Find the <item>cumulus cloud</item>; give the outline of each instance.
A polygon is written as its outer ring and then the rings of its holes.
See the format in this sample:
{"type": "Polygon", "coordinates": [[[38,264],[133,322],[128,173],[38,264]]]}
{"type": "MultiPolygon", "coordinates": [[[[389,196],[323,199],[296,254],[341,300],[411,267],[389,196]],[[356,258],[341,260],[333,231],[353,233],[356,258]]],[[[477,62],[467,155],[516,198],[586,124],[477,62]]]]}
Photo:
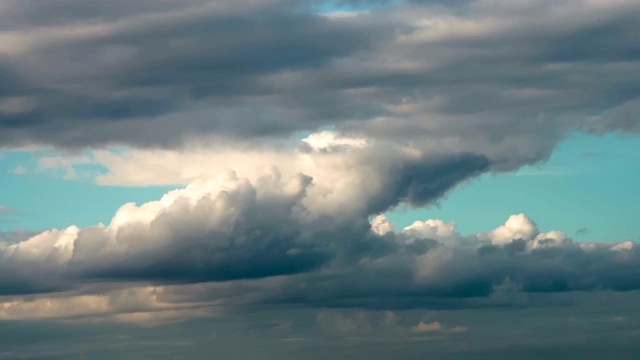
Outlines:
{"type": "MultiPolygon", "coordinates": [[[[307,148],[289,162],[292,167],[283,175],[275,165],[263,167],[263,173],[252,180],[238,177],[234,171],[225,171],[215,178],[196,180],[183,189],[170,192],[159,201],[141,205],[125,204],[117,212],[108,226],[101,225],[80,229],[73,226],[63,230],[53,229],[24,241],[4,247],[2,253],[4,263],[32,263],[31,271],[42,274],[44,279],[56,273],[56,267],[60,267],[71,276],[75,273],[101,278],[147,279],[152,278],[191,281],[226,280],[288,274],[306,271],[319,267],[336,257],[362,256],[359,252],[389,251],[393,244],[371,235],[368,217],[397,205],[401,201],[420,204],[436,199],[453,186],[487,166],[486,159],[464,154],[454,157],[428,156],[399,148],[383,153],[381,148],[343,141],[334,146],[323,140],[320,144],[311,136],[307,148]],[[312,175],[292,172],[298,162],[312,175]]],[[[37,284],[17,280],[25,289],[7,287],[5,292],[34,291],[41,286],[63,286],[32,275],[37,284]]]]}
{"type": "MultiPolygon", "coordinates": [[[[299,173],[285,177],[274,167],[253,182],[228,171],[212,179],[194,181],[185,188],[171,191],[158,200],[140,205],[125,204],[118,210],[109,224],[80,228],[52,229],[20,241],[0,243],[0,280],[4,318],[91,318],[124,321],[160,321],[201,315],[213,309],[202,304],[215,304],[227,306],[296,305],[315,307],[357,307],[370,309],[445,308],[536,305],[540,300],[537,294],[604,289],[619,291],[638,289],[640,269],[638,247],[633,243],[575,243],[560,231],[541,232],[533,222],[523,214],[512,215],[504,224],[489,232],[463,236],[456,231],[456,224],[435,220],[417,221],[398,232],[380,212],[413,195],[395,191],[393,182],[358,193],[345,201],[342,197],[353,192],[331,194],[324,180],[299,173]],[[110,300],[116,294],[136,295],[136,290],[126,294],[127,288],[156,289],[133,309],[110,300]],[[384,198],[373,201],[381,192],[388,192],[384,198]],[[58,293],[52,301],[47,293],[58,293]]],[[[431,186],[428,176],[419,180],[425,190],[418,199],[428,200],[441,195],[441,177],[431,186]]],[[[425,323],[414,331],[423,331],[431,325],[425,323]]],[[[408,175],[393,174],[394,181],[408,175]]],[[[441,164],[433,164],[441,175],[441,164]]],[[[364,172],[369,178],[376,172],[364,172]]]]}

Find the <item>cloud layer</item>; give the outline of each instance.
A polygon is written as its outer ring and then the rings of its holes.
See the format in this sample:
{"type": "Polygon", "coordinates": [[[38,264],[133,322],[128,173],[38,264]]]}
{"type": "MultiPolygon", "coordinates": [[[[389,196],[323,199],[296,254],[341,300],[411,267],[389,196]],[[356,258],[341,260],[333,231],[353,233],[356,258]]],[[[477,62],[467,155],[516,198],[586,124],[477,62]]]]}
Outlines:
{"type": "MultiPolygon", "coordinates": [[[[426,308],[527,307],[556,301],[552,295],[579,291],[627,291],[640,289],[640,253],[635,243],[575,243],[561,231],[542,232],[523,214],[514,215],[492,231],[462,237],[456,230],[456,225],[438,220],[418,221],[397,232],[383,215],[372,216],[406,198],[425,202],[440,196],[444,177],[421,177],[419,191],[412,193],[401,171],[381,188],[372,187],[367,194],[333,187],[333,194],[309,176],[300,174],[285,178],[275,169],[252,182],[227,171],[212,179],[195,181],[185,188],[168,192],[162,199],[141,205],[123,204],[109,224],[83,228],[53,229],[15,243],[2,243],[0,250],[0,287],[2,294],[0,317],[7,319],[74,318],[132,321],[158,321],[217,314],[221,309],[257,306],[354,307],[380,310],[426,308]],[[397,185],[403,192],[391,191],[397,185]]],[[[443,175],[441,163],[421,164],[422,171],[408,170],[410,176],[429,174],[429,169],[443,175]]],[[[415,332],[435,331],[436,324],[416,324],[415,332]]]]}
{"type": "MultiPolygon", "coordinates": [[[[638,356],[640,340],[640,247],[631,241],[576,242],[560,229],[547,231],[517,209],[500,224],[487,224],[484,232],[463,234],[455,222],[421,218],[401,229],[384,215],[399,208],[433,205],[457,186],[488,173],[507,172],[547,160],[562,140],[577,132],[640,134],[640,3],[632,0],[567,0],[559,1],[447,0],[135,0],[0,0],[0,149],[9,150],[3,170],[18,191],[0,202],[0,222],[9,223],[18,216],[39,218],[49,207],[36,210],[40,193],[59,194],[48,174],[93,189],[81,209],[94,209],[115,192],[98,186],[176,186],[154,202],[123,204],[107,223],[87,227],[81,218],[64,220],[73,226],[37,231],[14,229],[0,233],[0,359],[127,359],[210,358],[212,353],[223,359],[510,359],[585,358],[630,359],[638,356]],[[44,191],[28,193],[41,183],[44,191]]],[[[580,220],[577,238],[602,226],[580,220]]],[[[468,208],[494,212],[492,201],[477,201],[468,208]]],[[[58,206],[84,192],[67,187],[58,206]]],[[[607,162],[599,148],[582,154],[607,162]]],[[[562,207],[562,219],[580,216],[562,207]]],[[[615,220],[620,208],[600,221],[615,220]]],[[[537,201],[554,207],[553,198],[537,201]]]]}
{"type": "MultiPolygon", "coordinates": [[[[435,220],[419,221],[398,232],[381,214],[401,204],[418,206],[434,202],[460,183],[487,172],[507,171],[547,159],[559,141],[575,131],[636,133],[639,129],[640,79],[640,7],[635,1],[549,1],[529,2],[477,1],[337,2],[366,10],[345,12],[316,3],[285,0],[251,1],[121,1],[90,4],[77,0],[49,0],[45,5],[34,1],[0,1],[0,146],[7,148],[55,148],[66,155],[40,159],[40,168],[63,168],[71,179],[78,165],[101,165],[107,170],[96,177],[98,184],[127,185],[189,184],[149,204],[123,204],[108,225],[52,229],[39,234],[0,233],[0,319],[167,321],[256,306],[355,307],[370,309],[521,307],[560,302],[565,292],[637,291],[640,287],[640,251],[634,243],[575,243],[561,231],[542,232],[527,216],[518,213],[493,230],[463,237],[453,224],[435,220]]],[[[434,320],[424,319],[403,327],[415,333],[455,331],[434,320]]],[[[358,327],[358,321],[329,313],[330,322],[358,327]]]]}
{"type": "MultiPolygon", "coordinates": [[[[134,7],[124,2],[86,6],[80,1],[56,0],[43,5],[33,2],[3,1],[0,59],[1,92],[0,145],[48,144],[66,148],[124,145],[139,147],[181,147],[197,138],[231,138],[240,142],[257,142],[330,126],[341,132],[399,142],[465,150],[501,160],[506,167],[546,158],[557,142],[575,129],[594,131],[638,131],[637,103],[639,98],[637,20],[640,10],[634,1],[547,1],[506,4],[498,1],[448,2],[415,1],[388,6],[381,10],[344,13],[321,12],[311,4],[285,0],[255,1],[143,1],[134,7]]],[[[359,8],[372,7],[374,2],[359,2],[359,8]]]]}

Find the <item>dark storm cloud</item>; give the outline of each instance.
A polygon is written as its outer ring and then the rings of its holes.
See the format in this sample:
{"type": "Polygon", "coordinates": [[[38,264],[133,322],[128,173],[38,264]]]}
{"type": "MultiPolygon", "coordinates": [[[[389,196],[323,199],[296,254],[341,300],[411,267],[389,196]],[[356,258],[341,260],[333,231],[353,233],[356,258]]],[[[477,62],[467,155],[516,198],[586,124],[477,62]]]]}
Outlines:
{"type": "Polygon", "coordinates": [[[408,3],[342,1],[334,4],[379,9],[353,17],[331,18],[315,13],[311,4],[287,1],[252,2],[170,1],[97,4],[69,0],[46,2],[4,1],[2,28],[9,41],[4,45],[0,72],[4,110],[0,117],[0,141],[6,146],[37,143],[68,147],[96,147],[108,144],[126,144],[136,146],[179,146],[195,135],[221,135],[244,139],[283,135],[328,125],[385,138],[407,133],[423,140],[451,135],[489,137],[481,143],[496,144],[509,135],[525,136],[542,143],[524,162],[545,158],[558,140],[572,129],[636,131],[637,117],[591,123],[584,121],[585,115],[600,115],[640,96],[636,74],[639,45],[637,40],[639,7],[631,3],[618,3],[598,8],[590,4],[575,2],[546,2],[499,5],[489,2],[445,2],[419,1],[408,3]],[[394,131],[378,131],[381,117],[388,120],[394,131]],[[396,109],[408,100],[416,109],[396,109]]]}
{"type": "MultiPolygon", "coordinates": [[[[222,2],[188,2],[181,5],[147,3],[131,12],[128,3],[109,4],[108,8],[120,9],[99,17],[101,7],[81,6],[73,12],[67,12],[73,1],[48,3],[48,17],[55,20],[58,13],[73,18],[55,23],[70,28],[85,26],[87,33],[69,37],[61,36],[48,41],[46,32],[38,34],[47,42],[9,60],[11,64],[1,73],[13,80],[7,84],[6,96],[29,96],[33,109],[18,109],[20,114],[5,114],[0,122],[12,132],[3,131],[2,141],[14,145],[30,141],[67,146],[89,146],[115,142],[137,145],[162,145],[169,133],[151,134],[147,142],[141,136],[139,144],[126,137],[129,123],[138,118],[146,119],[144,127],[153,124],[152,118],[190,108],[190,103],[200,102],[199,107],[214,106],[214,113],[228,107],[234,112],[255,107],[250,97],[271,94],[276,91],[270,86],[256,82],[262,75],[325,65],[332,58],[346,56],[368,47],[376,33],[358,24],[333,23],[322,17],[296,9],[284,1],[259,4],[247,1],[244,6],[222,2]],[[101,136],[91,134],[95,132],[103,132],[101,136]]],[[[225,125],[208,118],[204,120],[192,119],[181,124],[181,130],[226,133],[225,125]]],[[[17,12],[28,20],[42,17],[40,6],[33,4],[13,4],[17,12]]],[[[254,120],[250,115],[229,132],[242,135],[254,120]]],[[[177,136],[176,143],[185,132],[169,130],[177,136]]]]}
{"type": "Polygon", "coordinates": [[[485,156],[467,153],[442,156],[429,156],[425,155],[419,158],[403,159],[398,155],[383,147],[372,151],[367,151],[360,157],[356,157],[358,163],[372,164],[375,173],[383,174],[384,190],[379,193],[371,194],[366,200],[367,214],[377,214],[385,211],[401,202],[407,203],[413,206],[420,206],[441,198],[448,191],[461,182],[475,177],[488,170],[491,165],[490,161],[485,156]]]}
{"type": "MultiPolygon", "coordinates": [[[[302,305],[314,307],[350,307],[382,310],[389,309],[413,309],[417,308],[450,309],[489,307],[515,307],[540,306],[550,303],[563,304],[550,299],[546,294],[604,290],[627,291],[640,289],[640,266],[637,249],[627,255],[629,259],[621,261],[619,252],[603,250],[589,253],[579,249],[541,249],[527,253],[523,252],[513,253],[505,246],[488,255],[485,248],[475,253],[460,251],[451,257],[446,265],[438,269],[433,278],[425,281],[416,280],[419,266],[415,257],[394,255],[386,258],[387,262],[384,266],[356,266],[349,272],[324,273],[296,276],[282,286],[274,288],[272,293],[264,292],[264,302],[269,304],[302,305]]],[[[438,253],[438,249],[431,249],[434,255],[438,253]]]]}
{"type": "Polygon", "coordinates": [[[429,162],[423,161],[419,161],[407,165],[396,173],[401,177],[394,182],[402,195],[395,197],[403,200],[412,205],[416,206],[423,205],[441,197],[455,184],[470,178],[474,175],[478,175],[486,170],[489,166],[489,161],[486,157],[473,154],[463,154],[457,157],[448,158],[435,164],[435,166],[424,166],[429,162]]]}

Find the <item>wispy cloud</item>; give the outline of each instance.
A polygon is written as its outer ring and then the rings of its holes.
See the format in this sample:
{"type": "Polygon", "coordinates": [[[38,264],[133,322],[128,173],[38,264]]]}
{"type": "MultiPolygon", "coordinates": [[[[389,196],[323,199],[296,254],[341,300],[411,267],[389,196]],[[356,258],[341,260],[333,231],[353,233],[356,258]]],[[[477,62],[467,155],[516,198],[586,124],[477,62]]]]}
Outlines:
{"type": "Polygon", "coordinates": [[[19,212],[6,206],[0,205],[0,215],[14,214],[18,214],[19,212]]]}
{"type": "Polygon", "coordinates": [[[560,176],[575,175],[579,173],[579,171],[572,169],[527,169],[523,170],[519,170],[509,175],[516,176],[560,176]]]}
{"type": "Polygon", "coordinates": [[[587,227],[584,227],[577,229],[575,235],[578,236],[586,235],[590,233],[590,229],[587,227]]]}

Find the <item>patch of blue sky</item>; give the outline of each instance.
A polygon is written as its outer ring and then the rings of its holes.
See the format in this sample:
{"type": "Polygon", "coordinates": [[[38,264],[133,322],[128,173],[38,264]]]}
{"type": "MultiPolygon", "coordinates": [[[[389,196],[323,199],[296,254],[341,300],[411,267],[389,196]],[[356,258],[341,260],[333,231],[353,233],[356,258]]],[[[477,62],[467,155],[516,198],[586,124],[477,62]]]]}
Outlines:
{"type": "Polygon", "coordinates": [[[20,151],[4,151],[0,157],[0,204],[16,210],[19,214],[2,215],[0,223],[0,231],[6,231],[16,227],[31,230],[43,230],[51,228],[62,228],[72,225],[83,227],[100,223],[108,223],[118,208],[128,202],[142,203],[158,199],[165,193],[177,186],[143,187],[119,187],[94,185],[93,176],[81,176],[84,171],[93,174],[102,170],[95,164],[84,164],[73,166],[78,176],[72,179],[64,179],[65,173],[42,172],[36,171],[36,160],[31,153],[20,151]]]}
{"type": "MultiPolygon", "coordinates": [[[[504,222],[509,215],[522,212],[537,222],[541,230],[562,230],[578,241],[609,241],[638,240],[640,227],[637,217],[640,211],[640,137],[620,137],[614,134],[599,136],[576,134],[562,143],[548,161],[534,166],[526,166],[513,173],[484,175],[455,189],[437,205],[419,209],[399,208],[387,215],[400,229],[416,220],[437,219],[457,222],[460,233],[467,234],[490,230],[504,222]]],[[[64,180],[64,174],[34,171],[37,160],[28,152],[6,151],[0,154],[0,204],[16,210],[21,214],[4,214],[0,216],[0,231],[18,227],[33,230],[65,227],[70,225],[85,226],[109,222],[118,207],[128,202],[142,203],[159,199],[163,194],[177,186],[131,187],[99,186],[93,183],[93,176],[84,176],[104,171],[96,165],[89,163],[75,166],[76,178],[64,180]],[[20,166],[30,168],[22,173],[20,166]]]]}
{"type": "Polygon", "coordinates": [[[532,166],[526,166],[513,173],[486,174],[475,180],[461,185],[436,205],[420,209],[399,208],[387,215],[399,229],[411,224],[414,220],[439,219],[456,222],[461,233],[465,235],[482,231],[488,231],[503,223],[510,214],[524,213],[537,223],[541,231],[562,230],[577,241],[609,241],[640,240],[640,224],[638,217],[640,210],[640,137],[621,137],[615,134],[596,136],[575,134],[562,143],[547,162],[532,166]]]}
{"type": "Polygon", "coordinates": [[[320,13],[345,12],[357,12],[379,10],[397,5],[403,2],[403,0],[334,0],[330,1],[318,1],[314,3],[313,8],[316,11],[320,13]]]}

